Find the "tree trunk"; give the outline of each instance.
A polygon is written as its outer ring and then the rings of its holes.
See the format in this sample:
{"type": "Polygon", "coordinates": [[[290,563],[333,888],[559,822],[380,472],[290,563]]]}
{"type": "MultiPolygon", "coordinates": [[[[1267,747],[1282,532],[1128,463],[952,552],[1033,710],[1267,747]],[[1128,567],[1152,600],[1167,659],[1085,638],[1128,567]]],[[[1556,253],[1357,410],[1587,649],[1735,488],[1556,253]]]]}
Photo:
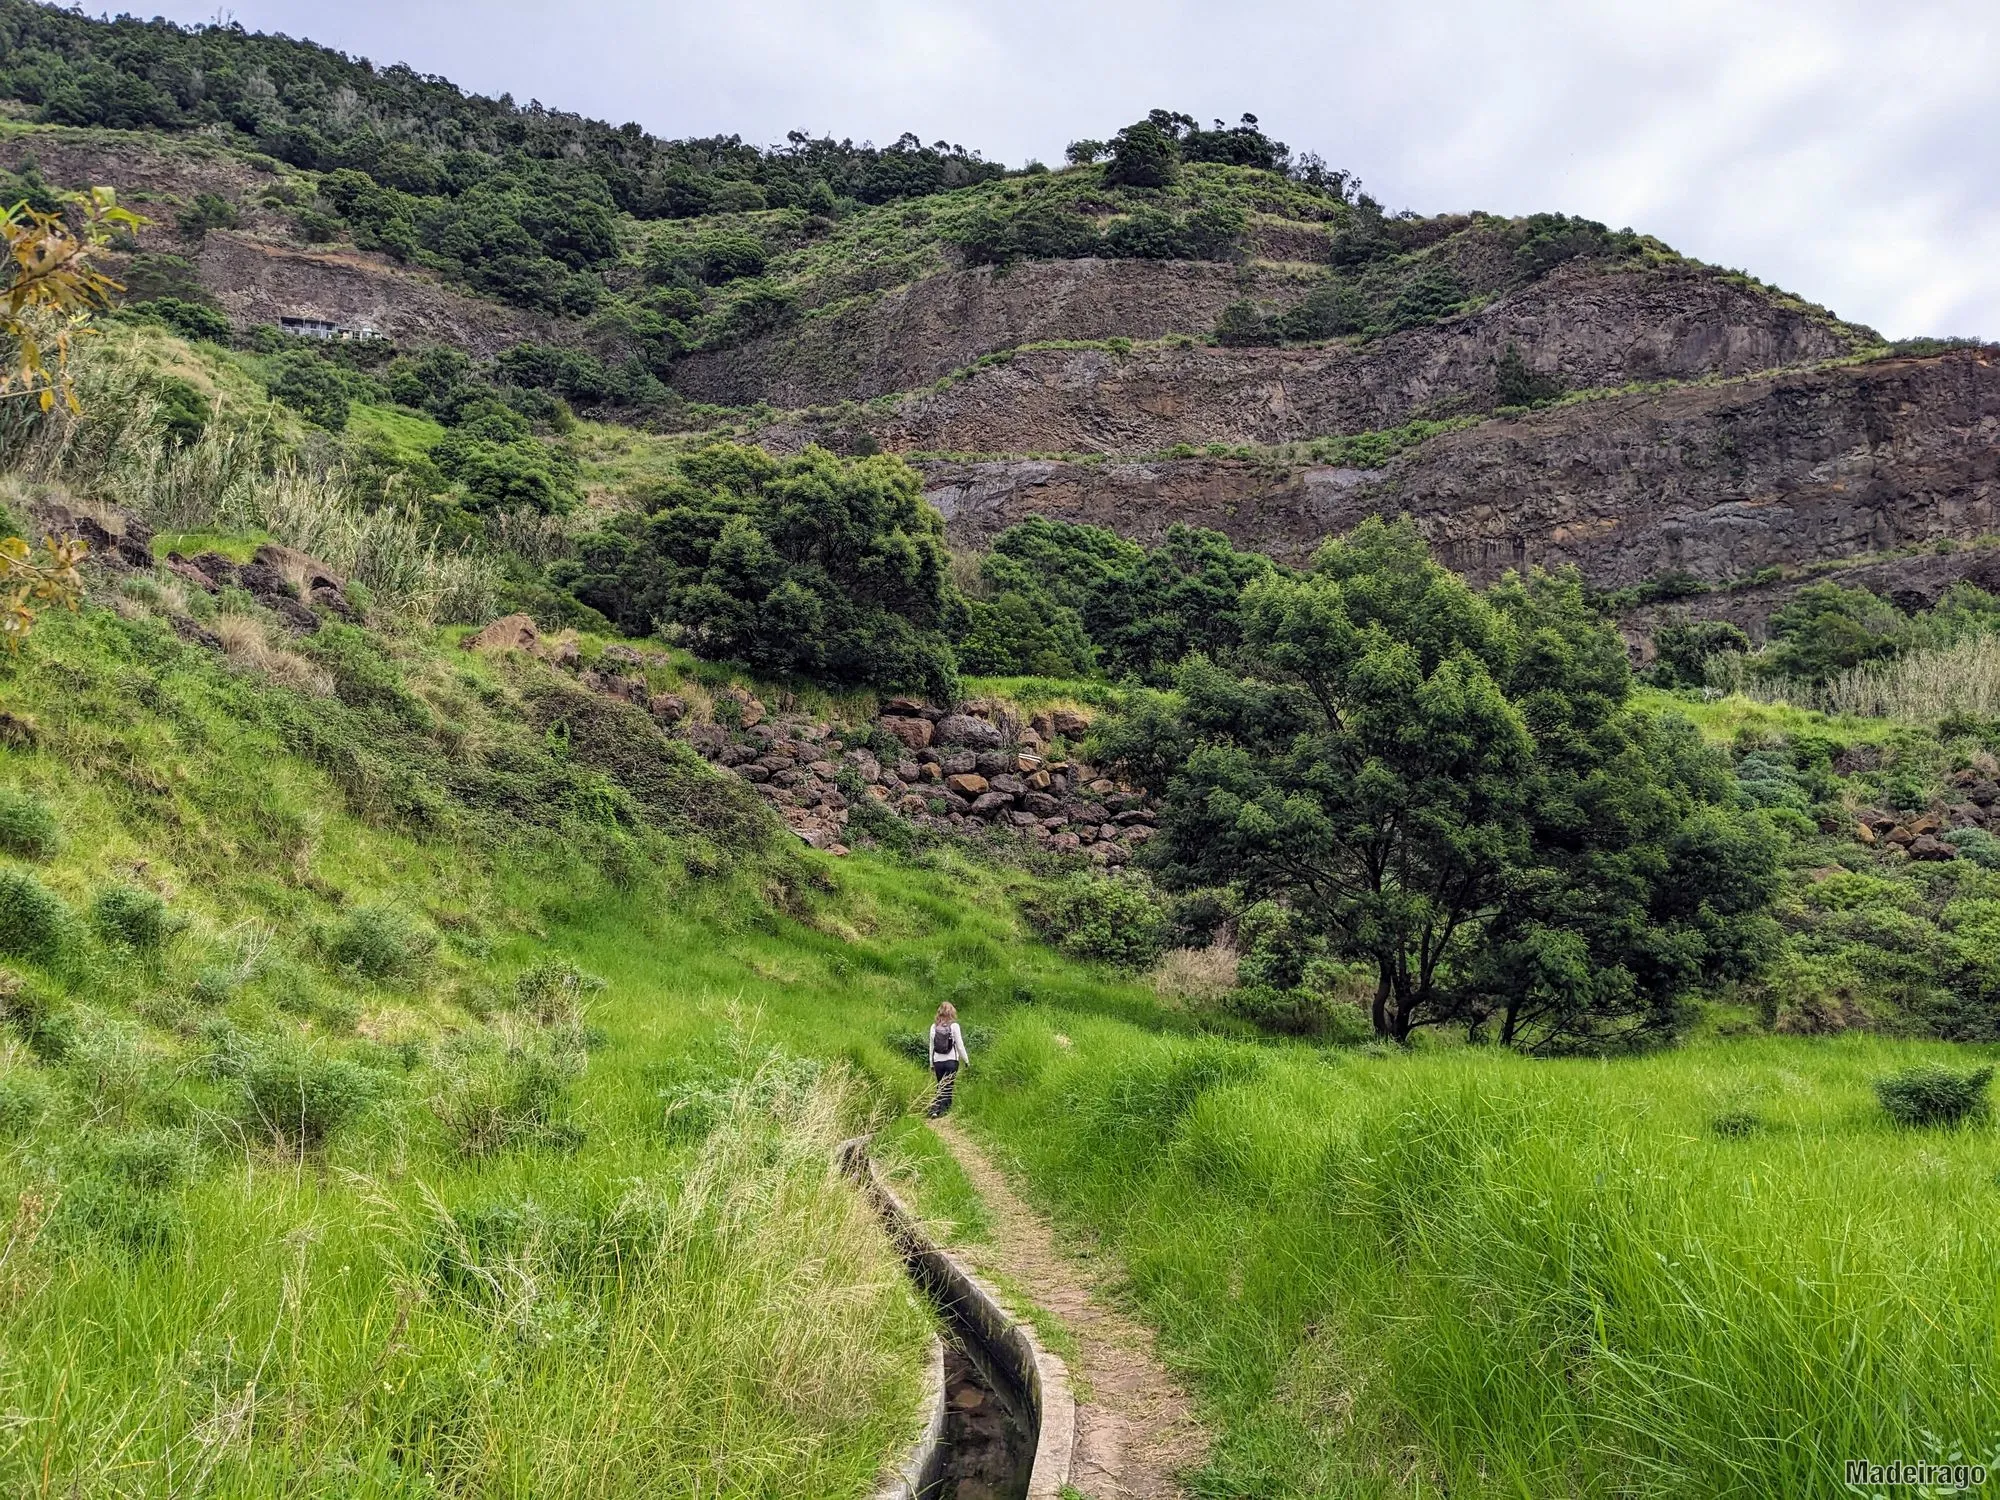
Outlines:
{"type": "Polygon", "coordinates": [[[1388,1037],[1392,1035],[1389,1023],[1388,1000],[1392,986],[1392,978],[1389,960],[1380,961],[1378,972],[1378,983],[1374,998],[1372,1010],[1373,1029],[1378,1037],[1388,1037]]]}

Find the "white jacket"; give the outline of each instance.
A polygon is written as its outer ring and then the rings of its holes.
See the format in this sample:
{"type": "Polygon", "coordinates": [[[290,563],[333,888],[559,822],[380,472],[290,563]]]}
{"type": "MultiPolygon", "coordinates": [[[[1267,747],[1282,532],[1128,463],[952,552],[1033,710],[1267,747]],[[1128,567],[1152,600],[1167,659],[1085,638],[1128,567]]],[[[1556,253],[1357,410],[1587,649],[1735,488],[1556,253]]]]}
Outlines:
{"type": "Polygon", "coordinates": [[[969,1062],[968,1056],[960,1027],[957,1021],[948,1026],[953,1048],[949,1053],[936,1052],[936,1025],[926,1030],[926,1045],[930,1050],[930,1057],[933,1064],[955,1059],[962,1064],[969,1062]]]}

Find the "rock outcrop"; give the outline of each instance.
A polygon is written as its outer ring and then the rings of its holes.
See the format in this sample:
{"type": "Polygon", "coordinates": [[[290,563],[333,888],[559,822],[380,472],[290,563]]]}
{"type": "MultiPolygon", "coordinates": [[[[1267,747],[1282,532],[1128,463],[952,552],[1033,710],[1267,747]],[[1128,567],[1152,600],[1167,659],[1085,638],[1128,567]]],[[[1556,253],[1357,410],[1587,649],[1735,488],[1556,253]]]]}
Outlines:
{"type": "Polygon", "coordinates": [[[1237,459],[1083,462],[924,463],[926,489],[960,543],[974,543],[1031,514],[1091,522],[1152,542],[1176,521],[1215,527],[1242,544],[1291,560],[1307,557],[1324,536],[1349,529],[1369,515],[1412,515],[1444,563],[1482,582],[1524,564],[1576,564],[1594,583],[1613,587],[1676,571],[1718,583],[1773,565],[1794,565],[2000,531],[2000,351],[1980,348],[1687,385],[1566,405],[1515,419],[1496,419],[1433,439],[1373,470],[1272,465],[1237,459]]]}
{"type": "Polygon", "coordinates": [[[1086,260],[1024,262],[1005,268],[983,267],[935,276],[829,308],[734,348],[692,354],[676,364],[671,383],[689,399],[728,404],[766,402],[785,409],[867,398],[927,385],[987,354],[1039,340],[1149,338],[1209,332],[1226,304],[1251,295],[1281,305],[1298,300],[1313,283],[1311,272],[1196,262],[1086,260]]]}
{"type": "Polygon", "coordinates": [[[210,231],[194,260],[202,283],[238,325],[275,324],[284,316],[322,319],[350,328],[368,327],[390,338],[417,344],[447,343],[486,357],[521,341],[567,339],[549,318],[457,292],[429,277],[355,251],[299,249],[228,231],[210,231]]]}
{"type": "Polygon", "coordinates": [[[1343,343],[1293,349],[1154,344],[1119,352],[1104,348],[1028,350],[976,370],[940,389],[913,395],[867,426],[880,444],[897,451],[985,453],[1074,452],[1141,454],[1185,444],[1269,444],[1398,427],[1416,418],[1489,411],[1497,404],[1496,367],[1510,346],[1536,372],[1574,390],[1730,376],[1820,362],[1851,353],[1860,333],[1728,276],[1698,267],[1611,271],[1582,262],[1503,296],[1472,314],[1390,335],[1356,349],[1343,343]]]}

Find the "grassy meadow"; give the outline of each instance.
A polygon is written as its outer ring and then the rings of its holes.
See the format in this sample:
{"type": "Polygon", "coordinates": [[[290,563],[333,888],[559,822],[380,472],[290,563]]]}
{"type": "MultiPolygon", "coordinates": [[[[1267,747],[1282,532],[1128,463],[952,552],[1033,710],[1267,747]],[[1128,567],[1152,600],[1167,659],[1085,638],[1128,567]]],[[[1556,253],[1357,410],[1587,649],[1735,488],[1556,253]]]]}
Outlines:
{"type": "MultiPolygon", "coordinates": [[[[1043,1013],[1013,1017],[961,1096],[973,1123],[1072,1232],[1105,1240],[1125,1259],[1135,1300],[1211,1405],[1222,1436],[1197,1491],[1217,1497],[1373,1494],[1810,1496],[1847,1493],[1840,1468],[1846,1457],[1988,1457],[2000,1442],[1992,1395],[2000,1384],[1993,1287],[2000,1284],[2000,1142],[1990,1125],[1925,1133],[1894,1128],[1877,1107],[1870,1080],[1926,1057],[1960,1060],[1986,1051],[1860,1038],[1738,1040],[1623,1061],[1538,1061],[1456,1047],[1400,1055],[1265,1048],[1153,1034],[1102,1017],[1043,1013]]],[[[949,1183],[935,1192],[940,1216],[953,1216],[949,1183]]]]}
{"type": "MultiPolygon", "coordinates": [[[[313,698],[179,642],[159,621],[97,610],[43,622],[29,656],[0,668],[12,742],[0,749],[0,1007],[0,1491],[11,1494],[663,1495],[865,1494],[883,1456],[909,1438],[926,1324],[876,1226],[829,1167],[835,1139],[900,1112],[925,1081],[890,1036],[916,1033],[938,995],[990,1012],[1044,988],[1068,1002],[1137,1015],[1144,1000],[1022,943],[994,872],[944,853],[920,868],[825,859],[649,833],[611,779],[575,766],[567,797],[606,826],[538,823],[504,810],[518,787],[458,783],[377,724],[378,763],[316,763],[297,710],[354,737],[371,733],[336,697],[313,698]]],[[[400,666],[414,703],[502,760],[519,690],[489,664],[405,641],[400,666]]]]}

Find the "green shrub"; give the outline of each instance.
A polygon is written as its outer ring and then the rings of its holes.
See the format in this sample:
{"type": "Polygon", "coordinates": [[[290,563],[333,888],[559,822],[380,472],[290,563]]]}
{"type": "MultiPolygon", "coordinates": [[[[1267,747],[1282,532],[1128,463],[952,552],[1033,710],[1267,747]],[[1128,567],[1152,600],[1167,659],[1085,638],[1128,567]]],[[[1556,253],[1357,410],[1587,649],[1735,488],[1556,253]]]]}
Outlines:
{"type": "Polygon", "coordinates": [[[232,229],[240,226],[240,217],[234,205],[216,193],[204,191],[197,194],[190,205],[177,216],[176,225],[184,239],[200,241],[210,229],[232,229]]]}
{"type": "Polygon", "coordinates": [[[1988,1108],[1986,1090],[1996,1070],[1990,1065],[1962,1073],[1936,1063],[1918,1065],[1875,1081],[1874,1088],[1884,1110],[1899,1125],[1912,1128],[1956,1125],[1984,1116],[1988,1108]]]}
{"type": "Polygon", "coordinates": [[[1742,1138],[1755,1134],[1765,1128],[1765,1122],[1756,1111],[1744,1107],[1722,1111],[1711,1120],[1710,1127],[1714,1134],[1726,1138],[1742,1138]]]}
{"type": "Polygon", "coordinates": [[[19,1070],[0,1073],[0,1137],[17,1135],[28,1129],[46,1110],[48,1103],[48,1087],[30,1072],[19,1070]]]}
{"type": "Polygon", "coordinates": [[[50,967],[58,965],[67,954],[73,942],[74,916],[62,900],[28,872],[17,870],[0,870],[0,952],[28,958],[50,967]]]}
{"type": "Polygon", "coordinates": [[[8,788],[0,788],[0,851],[22,859],[45,860],[53,856],[60,844],[60,825],[52,809],[37,795],[8,788]]]}
{"type": "Polygon", "coordinates": [[[177,297],[168,296],[152,299],[134,310],[142,315],[158,321],[191,339],[225,344],[229,341],[232,329],[228,317],[218,309],[207,304],[177,297]]]}
{"type": "Polygon", "coordinates": [[[539,962],[523,972],[516,981],[516,997],[521,1008],[541,1024],[575,1023],[580,1019],[589,997],[606,989],[606,981],[579,969],[565,960],[549,959],[539,962]]]}
{"type": "Polygon", "coordinates": [[[226,1004],[238,988],[238,980],[234,971],[215,965],[206,965],[198,970],[190,986],[190,998],[199,1004],[212,1007],[226,1004]]]}
{"type": "Polygon", "coordinates": [[[1221,1000],[1222,1009],[1271,1033],[1312,1039],[1334,1045],[1353,1045],[1372,1039],[1374,1032],[1371,1017],[1355,1007],[1311,987],[1278,988],[1270,985],[1247,984],[1229,992],[1221,1000]]]}
{"type": "Polygon", "coordinates": [[[114,886],[101,891],[92,903],[91,924],[104,941],[124,946],[144,954],[156,954],[177,929],[179,924],[162,899],[153,893],[129,886],[114,886]]]}
{"type": "Polygon", "coordinates": [[[66,1008],[39,989],[0,971],[0,1012],[36,1058],[45,1063],[54,1064],[65,1060],[74,1045],[75,1033],[73,1019],[66,1008]]]}
{"type": "Polygon", "coordinates": [[[312,424],[336,432],[345,428],[350,413],[350,399],[346,383],[333,365],[305,350],[290,350],[276,357],[267,381],[268,392],[273,399],[291,408],[312,424]]]}
{"type": "Polygon", "coordinates": [[[581,1132],[562,1117],[568,1089],[583,1073],[587,1062],[580,1046],[538,1034],[503,1048],[491,1046],[462,1051],[444,1062],[430,1105],[456,1149],[467,1157],[484,1157],[520,1145],[539,1143],[571,1148],[581,1142],[581,1132]]]}
{"type": "Polygon", "coordinates": [[[52,1226],[59,1237],[93,1240],[133,1254],[162,1253],[171,1247],[181,1226],[181,1215],[171,1202],[124,1179],[92,1171],[66,1183],[52,1226]]]}
{"type": "Polygon", "coordinates": [[[142,1191],[161,1192],[177,1187],[192,1175],[194,1160],[193,1146],[185,1133],[171,1130],[150,1130],[112,1138],[103,1148],[103,1166],[106,1174],[142,1191]]]}
{"type": "Polygon", "coordinates": [[[436,951],[437,934],[398,908],[382,906],[362,906],[348,913],[324,935],[323,946],[327,956],[335,965],[352,970],[365,978],[379,981],[409,979],[421,973],[436,951]]]}
{"type": "Polygon", "coordinates": [[[1044,939],[1068,956],[1105,962],[1127,969],[1143,969],[1158,958],[1167,929],[1167,909],[1152,884],[1141,876],[1125,875],[1113,877],[1078,874],[1022,900],[1023,914],[1044,939]]]}
{"type": "Polygon", "coordinates": [[[275,1144],[287,1150],[306,1151],[320,1147],[374,1099],[380,1091],[380,1075],[357,1064],[296,1044],[273,1043],[250,1051],[240,1060],[238,1119],[243,1125],[269,1137],[275,1144]]]}
{"type": "Polygon", "coordinates": [[[1983,828],[1964,828],[1949,831],[1941,835],[1943,840],[1955,846],[1961,855],[1985,869],[2000,869],[2000,838],[1983,828]]]}

